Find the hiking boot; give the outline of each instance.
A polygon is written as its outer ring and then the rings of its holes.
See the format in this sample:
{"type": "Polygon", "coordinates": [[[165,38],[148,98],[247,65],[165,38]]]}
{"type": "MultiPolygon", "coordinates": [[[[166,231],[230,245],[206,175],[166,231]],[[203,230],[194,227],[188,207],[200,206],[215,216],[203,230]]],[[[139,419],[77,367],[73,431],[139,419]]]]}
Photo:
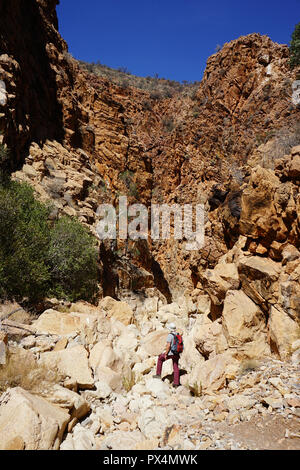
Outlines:
{"type": "Polygon", "coordinates": [[[154,378],[159,378],[160,380],[161,376],[162,375],[157,375],[157,374],[152,377],[154,378]]]}

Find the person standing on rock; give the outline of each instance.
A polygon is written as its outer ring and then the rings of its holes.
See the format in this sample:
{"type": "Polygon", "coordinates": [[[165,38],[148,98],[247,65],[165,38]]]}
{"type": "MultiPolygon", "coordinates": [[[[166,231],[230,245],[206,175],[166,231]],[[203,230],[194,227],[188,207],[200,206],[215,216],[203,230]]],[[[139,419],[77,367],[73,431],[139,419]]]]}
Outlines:
{"type": "Polygon", "coordinates": [[[178,387],[180,385],[180,381],[179,376],[180,376],[178,363],[179,363],[180,352],[182,352],[183,348],[182,338],[176,331],[176,327],[174,323],[170,323],[167,327],[170,332],[167,337],[167,340],[165,352],[161,354],[158,358],[156,373],[153,378],[161,378],[162,367],[164,360],[172,359],[173,365],[174,378],[173,385],[174,387],[178,387]],[[177,339],[177,335],[179,335],[179,340],[181,339],[182,346],[177,346],[178,342],[177,339]]]}

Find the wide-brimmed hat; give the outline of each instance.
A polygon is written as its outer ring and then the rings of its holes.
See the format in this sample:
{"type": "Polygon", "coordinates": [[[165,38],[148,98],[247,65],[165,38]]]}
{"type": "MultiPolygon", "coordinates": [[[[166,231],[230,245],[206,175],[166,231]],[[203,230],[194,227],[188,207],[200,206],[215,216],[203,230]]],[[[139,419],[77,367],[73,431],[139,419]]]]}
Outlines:
{"type": "Polygon", "coordinates": [[[173,323],[171,323],[167,325],[167,328],[171,331],[175,331],[176,329],[176,325],[173,323]]]}

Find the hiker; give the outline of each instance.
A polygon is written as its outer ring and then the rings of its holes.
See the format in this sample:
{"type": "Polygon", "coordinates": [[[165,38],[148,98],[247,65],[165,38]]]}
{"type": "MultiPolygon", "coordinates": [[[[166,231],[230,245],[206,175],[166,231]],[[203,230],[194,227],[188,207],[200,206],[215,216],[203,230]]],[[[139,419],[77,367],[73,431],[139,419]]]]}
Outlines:
{"type": "Polygon", "coordinates": [[[177,344],[176,337],[178,334],[176,331],[176,327],[174,323],[170,323],[167,327],[171,333],[168,334],[166,347],[165,352],[161,354],[158,358],[156,373],[155,378],[161,378],[162,365],[165,360],[172,359],[174,376],[173,387],[177,387],[180,386],[179,373],[179,368],[178,364],[180,355],[183,349],[183,345],[181,336],[179,334],[179,338],[181,341],[181,346],[177,348],[177,344]],[[179,349],[179,352],[175,350],[179,349]]]}

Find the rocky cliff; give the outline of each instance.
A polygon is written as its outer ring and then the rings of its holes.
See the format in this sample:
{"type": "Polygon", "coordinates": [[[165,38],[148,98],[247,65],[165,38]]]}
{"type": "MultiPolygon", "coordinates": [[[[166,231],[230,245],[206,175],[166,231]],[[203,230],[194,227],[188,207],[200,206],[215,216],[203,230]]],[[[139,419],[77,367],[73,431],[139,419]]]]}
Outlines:
{"type": "Polygon", "coordinates": [[[279,307],[281,314],[297,324],[299,311],[299,209],[300,151],[299,109],[291,100],[293,82],[297,74],[288,67],[289,47],[273,43],[268,37],[253,33],[224,45],[220,51],[209,58],[202,82],[192,96],[179,92],[170,97],[153,97],[150,92],[132,87],[121,87],[84,69],[68,52],[67,45],[59,35],[55,0],[29,0],[25,3],[14,0],[0,5],[0,84],[1,88],[0,115],[1,140],[11,151],[11,168],[14,178],[30,182],[41,200],[50,200],[55,204],[54,216],[61,213],[75,215],[95,233],[97,207],[101,203],[112,203],[117,207],[119,194],[127,195],[129,203],[140,202],[149,207],[154,203],[202,203],[205,208],[205,243],[203,249],[188,253],[180,240],[112,242],[99,243],[103,294],[119,298],[155,294],[169,302],[189,297],[197,303],[199,297],[209,294],[213,319],[221,318],[228,290],[241,288],[264,312],[266,324],[270,321],[272,308],[279,307]],[[235,284],[217,272],[225,257],[237,271],[234,275],[235,284]],[[249,268],[247,262],[240,266],[239,259],[227,253],[235,250],[259,267],[249,268]],[[219,276],[213,283],[208,274],[219,276]]]}

